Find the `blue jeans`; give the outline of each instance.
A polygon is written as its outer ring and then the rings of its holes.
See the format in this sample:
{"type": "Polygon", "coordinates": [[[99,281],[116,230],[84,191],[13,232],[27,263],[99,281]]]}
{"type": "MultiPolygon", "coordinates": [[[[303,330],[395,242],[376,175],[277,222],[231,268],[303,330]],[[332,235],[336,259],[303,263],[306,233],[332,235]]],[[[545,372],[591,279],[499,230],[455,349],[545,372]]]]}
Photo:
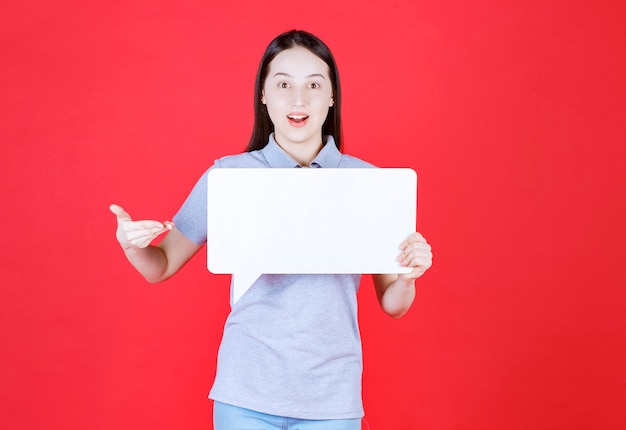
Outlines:
{"type": "Polygon", "coordinates": [[[317,420],[307,420],[297,419],[266,414],[215,401],[214,404],[214,430],[361,430],[361,419],[317,420]]]}

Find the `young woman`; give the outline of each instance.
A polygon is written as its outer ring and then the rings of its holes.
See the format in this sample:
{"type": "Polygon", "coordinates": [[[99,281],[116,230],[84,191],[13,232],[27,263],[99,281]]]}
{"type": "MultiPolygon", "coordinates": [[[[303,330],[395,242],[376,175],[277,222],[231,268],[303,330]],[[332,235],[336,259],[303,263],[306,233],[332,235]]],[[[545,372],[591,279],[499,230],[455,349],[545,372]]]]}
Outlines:
{"type": "MultiPolygon", "coordinates": [[[[214,401],[214,424],[216,430],[257,429],[319,429],[346,430],[359,429],[363,411],[361,397],[362,354],[357,319],[356,295],[361,275],[313,274],[309,275],[262,275],[233,307],[226,322],[218,356],[217,374],[210,396],[214,401]]],[[[341,153],[341,94],[337,69],[333,56],[325,44],[310,33],[295,30],[280,35],[270,43],[259,66],[255,92],[255,124],[247,152],[218,159],[212,168],[285,168],[289,167],[340,168],[373,167],[366,162],[341,153]]],[[[134,221],[120,206],[112,205],[111,210],[117,217],[118,224],[116,236],[129,261],[149,282],[161,282],[175,274],[206,242],[206,172],[198,182],[172,222],[134,221]],[[154,238],[168,232],[158,246],[149,245],[154,238]]],[[[413,268],[409,274],[372,275],[381,309],[393,317],[400,317],[410,308],[415,296],[414,282],[432,265],[431,247],[420,233],[414,233],[401,244],[398,259],[401,265],[413,268]]]]}

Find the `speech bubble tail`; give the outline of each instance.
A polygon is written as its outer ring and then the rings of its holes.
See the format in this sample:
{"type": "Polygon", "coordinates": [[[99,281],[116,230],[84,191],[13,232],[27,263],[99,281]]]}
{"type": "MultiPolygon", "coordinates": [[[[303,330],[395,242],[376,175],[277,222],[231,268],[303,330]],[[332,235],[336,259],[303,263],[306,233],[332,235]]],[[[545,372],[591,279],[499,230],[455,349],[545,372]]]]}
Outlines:
{"type": "Polygon", "coordinates": [[[239,272],[232,275],[231,302],[231,306],[235,304],[247,291],[258,278],[259,278],[260,274],[256,273],[243,272],[239,272]]]}

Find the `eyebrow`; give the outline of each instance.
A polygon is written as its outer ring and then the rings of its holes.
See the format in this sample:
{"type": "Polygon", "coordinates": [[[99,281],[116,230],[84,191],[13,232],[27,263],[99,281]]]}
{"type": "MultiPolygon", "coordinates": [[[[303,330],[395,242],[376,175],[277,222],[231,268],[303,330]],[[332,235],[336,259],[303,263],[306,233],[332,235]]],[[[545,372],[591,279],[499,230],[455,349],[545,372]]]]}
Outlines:
{"type": "MultiPolygon", "coordinates": [[[[293,78],[295,77],[287,73],[282,72],[278,72],[274,74],[273,77],[281,76],[290,77],[288,78],[293,78]]],[[[319,73],[315,73],[307,76],[305,78],[317,77],[321,77],[322,79],[326,79],[326,78],[323,74],[319,73]]]]}

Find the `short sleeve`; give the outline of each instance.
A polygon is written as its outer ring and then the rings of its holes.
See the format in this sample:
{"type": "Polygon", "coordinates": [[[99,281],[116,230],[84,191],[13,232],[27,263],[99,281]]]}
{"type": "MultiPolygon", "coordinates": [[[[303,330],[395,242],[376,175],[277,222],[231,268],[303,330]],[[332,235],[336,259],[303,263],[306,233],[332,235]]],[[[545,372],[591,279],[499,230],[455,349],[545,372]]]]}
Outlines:
{"type": "Polygon", "coordinates": [[[194,243],[198,245],[202,245],[206,243],[207,235],[207,175],[211,168],[202,175],[173,219],[176,227],[182,234],[194,243]]]}

